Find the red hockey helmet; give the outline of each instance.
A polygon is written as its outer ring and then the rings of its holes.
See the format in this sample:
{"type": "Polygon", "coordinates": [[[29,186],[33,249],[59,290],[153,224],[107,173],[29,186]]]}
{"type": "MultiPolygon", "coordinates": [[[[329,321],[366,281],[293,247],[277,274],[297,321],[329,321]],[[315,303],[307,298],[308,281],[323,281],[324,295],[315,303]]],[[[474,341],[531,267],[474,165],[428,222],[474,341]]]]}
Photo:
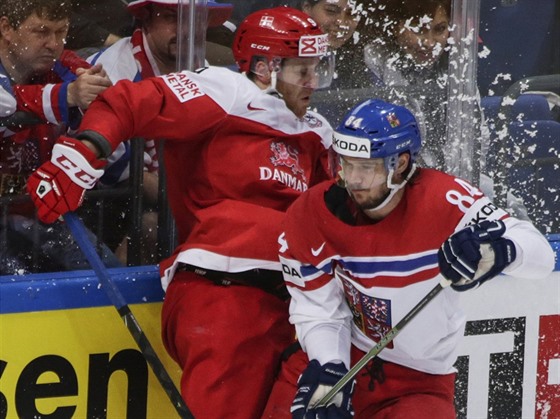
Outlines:
{"type": "Polygon", "coordinates": [[[251,61],[254,56],[266,57],[269,61],[275,58],[322,57],[328,53],[328,44],[327,35],[323,33],[316,22],[304,12],[290,7],[277,7],[270,9],[266,9],[255,12],[246,17],[237,30],[233,45],[233,53],[236,61],[242,72],[250,71],[251,61]]]}

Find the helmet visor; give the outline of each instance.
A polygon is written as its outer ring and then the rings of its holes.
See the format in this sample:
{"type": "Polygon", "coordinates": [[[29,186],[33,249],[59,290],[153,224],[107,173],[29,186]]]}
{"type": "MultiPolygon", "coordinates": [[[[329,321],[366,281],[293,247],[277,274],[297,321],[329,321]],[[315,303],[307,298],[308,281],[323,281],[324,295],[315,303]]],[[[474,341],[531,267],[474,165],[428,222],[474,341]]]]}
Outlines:
{"type": "Polygon", "coordinates": [[[280,60],[280,64],[277,68],[277,78],[285,83],[293,85],[315,89],[328,88],[332,82],[334,71],[334,55],[328,54],[318,57],[300,58],[285,58],[280,60]]]}
{"type": "Polygon", "coordinates": [[[386,184],[387,180],[387,172],[385,166],[384,159],[380,158],[368,159],[339,156],[339,162],[341,170],[340,174],[341,178],[345,181],[346,187],[350,192],[355,191],[368,190],[386,184]]]}

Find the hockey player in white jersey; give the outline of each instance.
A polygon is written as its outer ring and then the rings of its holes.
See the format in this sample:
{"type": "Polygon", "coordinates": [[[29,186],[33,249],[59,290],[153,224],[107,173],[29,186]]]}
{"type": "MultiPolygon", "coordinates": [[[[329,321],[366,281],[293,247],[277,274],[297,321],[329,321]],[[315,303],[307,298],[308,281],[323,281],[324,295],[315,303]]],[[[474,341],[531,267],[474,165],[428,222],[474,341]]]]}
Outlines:
{"type": "Polygon", "coordinates": [[[169,201],[177,227],[179,245],[174,254],[160,263],[162,282],[166,292],[162,310],[162,334],[166,349],[182,368],[181,393],[196,418],[257,418],[261,416],[284,350],[293,341],[295,333],[288,321],[288,305],[276,245],[284,212],[304,190],[329,178],[328,151],[332,141],[332,129],[325,119],[307,109],[314,90],[330,79],[333,68],[328,56],[327,37],[304,12],[286,6],[252,13],[238,29],[232,50],[244,75],[224,68],[212,67],[193,72],[185,71],[151,78],[135,83],[123,79],[90,106],[75,138],[61,137],[53,150],[53,160],[41,166],[28,180],[28,189],[42,221],[50,223],[79,206],[85,190],[91,188],[103,173],[104,158],[123,141],[135,137],[164,138],[164,157],[169,201]]]}
{"type": "Polygon", "coordinates": [[[456,350],[464,332],[465,318],[459,307],[459,292],[474,288],[502,273],[523,278],[541,278],[553,271],[554,255],[546,239],[528,222],[515,219],[496,206],[475,187],[463,180],[432,169],[416,168],[415,160],[422,145],[415,117],[405,108],[378,100],[369,100],[354,108],[335,131],[333,147],[341,169],[338,181],[329,181],[314,187],[298,198],[287,212],[279,242],[284,275],[291,297],[290,320],[295,326],[302,350],[292,355],[284,364],[265,413],[265,417],[290,417],[290,404],[293,418],[350,418],[355,413],[355,418],[455,418],[454,393],[456,350]],[[314,406],[342,376],[443,279],[451,280],[451,287],[444,288],[361,373],[335,396],[327,407],[314,406]]]}

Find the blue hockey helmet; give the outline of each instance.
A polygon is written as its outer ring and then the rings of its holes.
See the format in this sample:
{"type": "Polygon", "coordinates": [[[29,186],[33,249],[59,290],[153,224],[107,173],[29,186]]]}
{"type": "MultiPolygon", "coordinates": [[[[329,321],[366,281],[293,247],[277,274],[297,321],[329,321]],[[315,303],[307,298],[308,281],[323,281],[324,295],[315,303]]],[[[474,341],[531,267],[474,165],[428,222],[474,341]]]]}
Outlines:
{"type": "Polygon", "coordinates": [[[410,164],[414,163],[420,150],[422,142],[417,121],[413,115],[407,108],[377,99],[370,99],[354,107],[344,118],[334,132],[333,149],[336,153],[343,156],[363,158],[384,158],[387,170],[394,169],[399,155],[405,152],[410,152],[410,164]]]}

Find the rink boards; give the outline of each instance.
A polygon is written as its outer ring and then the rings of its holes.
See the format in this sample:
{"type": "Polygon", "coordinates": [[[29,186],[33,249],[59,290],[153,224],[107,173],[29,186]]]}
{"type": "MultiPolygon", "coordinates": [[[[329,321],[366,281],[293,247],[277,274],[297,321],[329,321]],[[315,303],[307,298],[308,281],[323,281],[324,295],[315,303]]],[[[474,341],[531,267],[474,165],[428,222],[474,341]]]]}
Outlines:
{"type": "MultiPolygon", "coordinates": [[[[165,419],[178,417],[156,378],[148,367],[122,320],[99,286],[92,270],[63,273],[9,278],[0,276],[0,419],[31,418],[39,414],[52,414],[58,409],[59,417],[86,418],[136,418],[165,419]]],[[[110,269],[116,283],[155,350],[178,387],[180,370],[164,351],[160,336],[160,315],[163,296],[157,267],[110,269]]]]}
{"type": "MultiPolygon", "coordinates": [[[[58,413],[61,417],[86,418],[136,418],[165,419],[178,417],[119,316],[99,287],[93,271],[9,277],[0,277],[0,419],[37,416],[58,413]]],[[[560,418],[560,264],[557,259],[556,271],[548,278],[536,282],[503,276],[489,282],[479,289],[461,294],[468,321],[458,360],[457,397],[458,417],[479,418],[493,417],[522,418],[560,418]]],[[[160,339],[160,314],[163,295],[156,266],[110,270],[115,281],[168,371],[178,386],[180,374],[178,367],[166,354],[160,339]]],[[[551,243],[559,255],[560,236],[551,236],[551,243]]]]}

